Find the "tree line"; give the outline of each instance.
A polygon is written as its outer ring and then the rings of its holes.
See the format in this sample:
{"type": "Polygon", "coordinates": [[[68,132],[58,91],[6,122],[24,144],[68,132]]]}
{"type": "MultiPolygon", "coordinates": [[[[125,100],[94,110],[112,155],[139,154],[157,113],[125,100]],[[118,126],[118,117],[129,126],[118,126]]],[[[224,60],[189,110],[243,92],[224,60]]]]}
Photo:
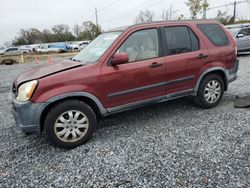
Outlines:
{"type": "MultiPolygon", "coordinates": [[[[176,20],[195,19],[199,19],[197,15],[201,14],[203,9],[207,9],[209,8],[209,4],[204,2],[203,0],[188,0],[184,3],[189,9],[190,13],[190,17],[189,18],[182,14],[177,14],[179,11],[173,8],[173,4],[167,9],[162,10],[160,17],[157,18],[155,13],[154,12],[149,10],[141,11],[139,13],[136,17],[135,19],[135,23],[140,23],[153,21],[164,20],[162,21],[172,20],[176,20]]],[[[228,13],[228,11],[224,11],[218,10],[217,15],[211,19],[215,19],[219,21],[224,25],[242,23],[250,23],[250,20],[245,19],[241,18],[238,17],[238,21],[234,21],[234,20],[233,16],[228,13]]]]}
{"type": "Polygon", "coordinates": [[[76,23],[73,28],[73,32],[72,33],[69,26],[65,24],[61,24],[55,25],[50,29],[45,29],[41,31],[41,30],[34,28],[25,29],[21,29],[18,34],[14,39],[11,44],[18,46],[19,45],[40,44],[39,43],[61,42],[69,41],[82,40],[92,40],[101,33],[101,27],[96,25],[90,21],[86,21],[88,22],[84,22],[80,25],[76,23]]]}

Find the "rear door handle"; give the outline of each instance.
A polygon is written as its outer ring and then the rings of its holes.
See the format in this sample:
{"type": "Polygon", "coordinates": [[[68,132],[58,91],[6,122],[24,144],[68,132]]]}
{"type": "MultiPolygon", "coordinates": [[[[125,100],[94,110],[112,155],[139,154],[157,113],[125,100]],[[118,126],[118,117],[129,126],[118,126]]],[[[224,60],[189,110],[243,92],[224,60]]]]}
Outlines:
{"type": "Polygon", "coordinates": [[[204,54],[200,54],[196,57],[200,59],[206,58],[209,56],[204,54]]]}
{"type": "Polygon", "coordinates": [[[154,62],[150,65],[149,66],[150,68],[154,68],[162,66],[163,65],[156,62],[154,62]]]}

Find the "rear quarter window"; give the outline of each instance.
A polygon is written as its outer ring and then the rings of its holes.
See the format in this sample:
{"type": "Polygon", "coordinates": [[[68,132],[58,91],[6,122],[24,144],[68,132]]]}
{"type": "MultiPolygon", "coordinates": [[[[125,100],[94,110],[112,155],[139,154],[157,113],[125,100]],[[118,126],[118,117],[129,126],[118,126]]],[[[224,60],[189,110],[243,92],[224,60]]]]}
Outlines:
{"type": "Polygon", "coordinates": [[[215,46],[224,46],[229,44],[229,40],[226,34],[220,26],[219,24],[197,24],[197,26],[206,36],[215,46]]]}

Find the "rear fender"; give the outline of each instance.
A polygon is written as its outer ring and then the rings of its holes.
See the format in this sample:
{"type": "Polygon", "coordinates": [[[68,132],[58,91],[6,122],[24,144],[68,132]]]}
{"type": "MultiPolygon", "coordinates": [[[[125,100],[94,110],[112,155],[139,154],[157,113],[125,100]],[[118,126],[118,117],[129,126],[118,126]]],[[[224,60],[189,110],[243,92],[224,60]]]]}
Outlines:
{"type": "Polygon", "coordinates": [[[194,88],[194,95],[196,95],[198,91],[199,87],[200,84],[202,80],[206,75],[215,71],[219,71],[223,74],[223,78],[225,85],[225,90],[227,90],[228,86],[228,72],[224,67],[220,66],[217,66],[213,67],[206,69],[199,74],[201,76],[199,76],[196,84],[194,88]]]}

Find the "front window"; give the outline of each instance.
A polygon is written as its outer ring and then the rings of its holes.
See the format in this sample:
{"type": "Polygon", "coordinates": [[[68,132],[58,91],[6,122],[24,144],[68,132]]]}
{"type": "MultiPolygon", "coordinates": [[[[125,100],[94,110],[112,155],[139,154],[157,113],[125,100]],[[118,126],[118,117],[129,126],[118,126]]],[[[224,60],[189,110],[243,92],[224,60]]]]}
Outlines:
{"type": "Polygon", "coordinates": [[[145,30],[141,30],[134,33],[125,41],[119,49],[118,52],[123,52],[128,53],[129,61],[130,62],[138,61],[143,60],[155,58],[159,56],[158,38],[157,29],[149,29],[145,30]]]}
{"type": "Polygon", "coordinates": [[[88,45],[73,58],[74,61],[78,61],[88,63],[95,63],[105,52],[112,44],[115,40],[121,33],[122,32],[109,32],[100,35],[93,41],[88,45]]]}

